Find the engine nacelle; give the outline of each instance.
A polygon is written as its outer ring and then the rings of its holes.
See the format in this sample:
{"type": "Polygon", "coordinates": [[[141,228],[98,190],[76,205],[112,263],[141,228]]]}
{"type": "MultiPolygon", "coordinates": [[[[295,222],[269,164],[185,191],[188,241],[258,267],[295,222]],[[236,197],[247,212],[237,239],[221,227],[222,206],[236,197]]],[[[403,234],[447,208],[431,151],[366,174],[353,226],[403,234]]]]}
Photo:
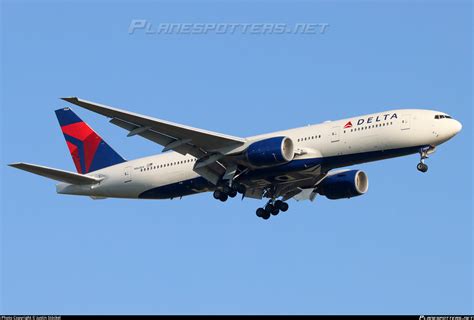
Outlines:
{"type": "Polygon", "coordinates": [[[252,143],[247,149],[246,154],[247,159],[252,165],[257,166],[267,166],[280,164],[288,162],[294,159],[294,145],[291,139],[287,137],[274,137],[252,143]]]}
{"type": "Polygon", "coordinates": [[[349,170],[332,175],[325,178],[319,185],[317,191],[320,194],[325,196],[329,199],[338,199],[349,198],[362,195],[367,192],[368,188],[368,178],[365,172],[358,170],[349,170]]]}

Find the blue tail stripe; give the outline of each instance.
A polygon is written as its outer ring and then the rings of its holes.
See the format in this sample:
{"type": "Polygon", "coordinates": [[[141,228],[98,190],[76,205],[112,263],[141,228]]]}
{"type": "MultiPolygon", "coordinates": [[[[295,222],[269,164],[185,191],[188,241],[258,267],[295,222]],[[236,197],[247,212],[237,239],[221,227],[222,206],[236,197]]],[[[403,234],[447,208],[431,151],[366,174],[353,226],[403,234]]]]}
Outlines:
{"type": "Polygon", "coordinates": [[[119,154],[112,149],[106,142],[102,140],[99,145],[96,152],[90,168],[91,172],[113,165],[125,162],[126,160],[122,158],[119,154]]]}
{"type": "Polygon", "coordinates": [[[55,111],[57,117],[60,125],[61,127],[71,124],[83,121],[69,108],[63,108],[55,111]]]}

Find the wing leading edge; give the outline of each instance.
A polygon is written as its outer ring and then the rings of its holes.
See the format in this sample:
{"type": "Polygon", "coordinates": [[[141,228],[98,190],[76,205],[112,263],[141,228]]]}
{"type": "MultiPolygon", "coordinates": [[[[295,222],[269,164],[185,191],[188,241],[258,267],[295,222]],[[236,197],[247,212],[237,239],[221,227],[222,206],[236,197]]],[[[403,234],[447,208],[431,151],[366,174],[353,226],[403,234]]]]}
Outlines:
{"type": "Polygon", "coordinates": [[[212,153],[221,149],[228,149],[236,148],[244,144],[246,140],[242,138],[204,130],[134,113],[100,104],[80,99],[76,97],[61,98],[68,102],[84,108],[107,117],[112,118],[110,122],[129,131],[128,136],[139,135],[165,147],[163,151],[172,150],[185,154],[188,153],[199,158],[206,154],[212,153]]]}

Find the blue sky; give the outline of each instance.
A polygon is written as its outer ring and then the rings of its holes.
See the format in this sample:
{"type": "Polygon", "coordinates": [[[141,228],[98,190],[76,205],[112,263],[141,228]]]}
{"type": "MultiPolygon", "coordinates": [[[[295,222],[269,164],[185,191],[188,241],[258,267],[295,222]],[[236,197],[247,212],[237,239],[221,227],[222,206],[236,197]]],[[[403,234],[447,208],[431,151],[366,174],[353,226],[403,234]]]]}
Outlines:
{"type": "MultiPolygon", "coordinates": [[[[131,1],[113,2],[2,1],[1,160],[1,313],[111,314],[236,314],[473,313],[472,130],[472,3],[465,1],[297,2],[283,1],[171,2],[131,1]],[[7,167],[7,163],[23,161],[70,170],[75,169],[52,110],[68,105],[58,97],[75,96],[198,127],[239,136],[245,136],[394,108],[425,108],[443,110],[464,123],[463,132],[443,146],[428,160],[430,171],[423,175],[416,170],[417,155],[357,166],[368,173],[371,187],[366,195],[348,200],[331,201],[319,196],[315,202],[290,202],[290,211],[264,222],[253,213],[264,201],[234,199],[223,204],[205,194],[169,201],[99,200],[55,194],[55,182],[7,167]],[[131,19],[146,19],[152,23],[329,23],[325,34],[263,34],[152,35],[141,32],[127,34],[131,19]]],[[[160,152],[161,147],[137,137],[126,138],[126,133],[103,118],[76,106],[74,110],[126,158],[132,159],[160,152]]]]}

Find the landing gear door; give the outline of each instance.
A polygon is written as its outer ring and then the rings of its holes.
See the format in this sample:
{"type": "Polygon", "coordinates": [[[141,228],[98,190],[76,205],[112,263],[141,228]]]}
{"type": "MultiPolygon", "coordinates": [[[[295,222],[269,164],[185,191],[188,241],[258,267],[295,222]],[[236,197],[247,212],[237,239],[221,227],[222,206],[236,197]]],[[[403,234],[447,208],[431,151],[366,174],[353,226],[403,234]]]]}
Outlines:
{"type": "Polygon", "coordinates": [[[401,130],[406,130],[410,129],[411,122],[410,117],[411,119],[411,115],[407,114],[403,115],[402,114],[401,123],[401,130]]]}
{"type": "Polygon", "coordinates": [[[340,130],[341,130],[339,126],[337,127],[333,127],[331,131],[331,142],[338,142],[340,139],[340,130]]]}
{"type": "Polygon", "coordinates": [[[131,166],[127,166],[126,168],[125,166],[124,173],[124,183],[127,183],[132,181],[132,170],[131,166]]]}

